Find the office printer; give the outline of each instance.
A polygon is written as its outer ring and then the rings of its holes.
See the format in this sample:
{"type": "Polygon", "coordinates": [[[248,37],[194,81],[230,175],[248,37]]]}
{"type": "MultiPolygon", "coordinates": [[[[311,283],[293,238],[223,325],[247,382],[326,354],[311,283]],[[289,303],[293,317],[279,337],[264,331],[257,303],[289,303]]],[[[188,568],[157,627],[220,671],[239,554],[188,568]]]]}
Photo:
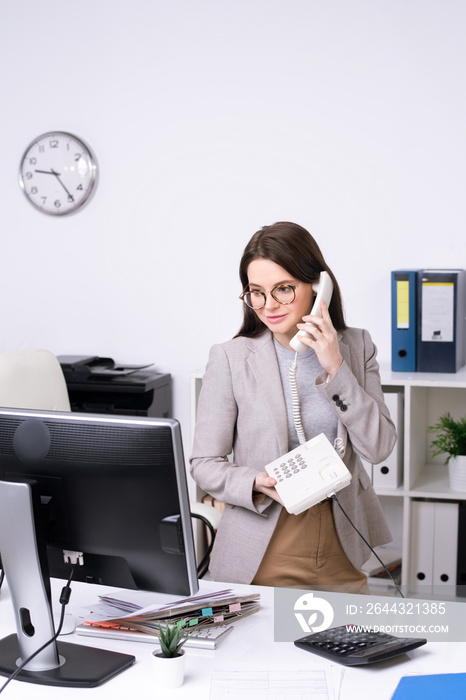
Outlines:
{"type": "Polygon", "coordinates": [[[143,415],[155,417],[171,417],[172,408],[171,375],[158,373],[152,365],[127,365],[117,364],[113,359],[94,356],[76,356],[58,356],[68,389],[72,411],[129,415],[143,415]]]}

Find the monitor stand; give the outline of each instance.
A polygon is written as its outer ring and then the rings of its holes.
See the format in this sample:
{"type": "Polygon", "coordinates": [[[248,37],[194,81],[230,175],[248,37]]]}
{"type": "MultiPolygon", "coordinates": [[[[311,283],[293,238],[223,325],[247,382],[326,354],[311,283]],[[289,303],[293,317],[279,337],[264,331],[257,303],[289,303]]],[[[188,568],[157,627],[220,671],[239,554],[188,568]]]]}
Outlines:
{"type": "MultiPolygon", "coordinates": [[[[16,671],[20,664],[39,649],[55,635],[50,599],[50,581],[46,570],[45,541],[41,534],[38,494],[34,494],[33,485],[28,483],[0,481],[0,550],[14,609],[17,633],[0,640],[0,675],[9,676],[16,671]]],[[[128,655],[66,642],[55,641],[35,656],[15,678],[23,681],[48,685],[75,687],[94,687],[105,682],[134,663],[136,657],[128,655]]]]}

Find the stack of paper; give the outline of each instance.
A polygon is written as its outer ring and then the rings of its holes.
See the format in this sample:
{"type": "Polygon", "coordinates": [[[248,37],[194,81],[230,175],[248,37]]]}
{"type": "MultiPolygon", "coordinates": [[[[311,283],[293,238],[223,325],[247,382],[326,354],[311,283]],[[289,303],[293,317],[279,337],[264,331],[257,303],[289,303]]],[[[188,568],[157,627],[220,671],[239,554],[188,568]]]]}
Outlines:
{"type": "Polygon", "coordinates": [[[82,624],[111,629],[128,629],[141,631],[148,634],[157,635],[159,622],[163,628],[167,620],[170,624],[179,620],[185,620],[187,628],[204,628],[233,623],[260,610],[260,595],[256,593],[242,596],[235,595],[232,590],[228,589],[206,595],[196,596],[182,599],[159,606],[150,605],[143,608],[137,601],[137,592],[131,601],[131,593],[125,591],[125,599],[113,598],[105,596],[100,596],[101,603],[81,613],[82,624]]]}

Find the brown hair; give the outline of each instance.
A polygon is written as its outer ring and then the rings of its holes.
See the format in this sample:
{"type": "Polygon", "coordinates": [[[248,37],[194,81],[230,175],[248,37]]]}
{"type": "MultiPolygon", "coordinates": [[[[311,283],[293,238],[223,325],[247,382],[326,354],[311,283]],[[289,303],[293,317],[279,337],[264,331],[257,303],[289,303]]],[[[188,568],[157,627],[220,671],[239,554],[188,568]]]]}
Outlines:
{"type": "MultiPolygon", "coordinates": [[[[307,230],[296,224],[288,222],[278,222],[269,226],[265,226],[254,234],[244,250],[239,269],[239,273],[243,290],[249,283],[247,272],[250,263],[257,259],[268,259],[283,267],[287,272],[300,281],[306,283],[317,283],[321,271],[327,271],[332,279],[334,288],[329,310],[332,322],[336,330],[340,331],[346,328],[339,286],[332,272],[326,263],[319,247],[315,240],[307,230]]],[[[236,336],[256,337],[263,333],[266,328],[255,312],[244,304],[244,316],[242,325],[236,336]]]]}

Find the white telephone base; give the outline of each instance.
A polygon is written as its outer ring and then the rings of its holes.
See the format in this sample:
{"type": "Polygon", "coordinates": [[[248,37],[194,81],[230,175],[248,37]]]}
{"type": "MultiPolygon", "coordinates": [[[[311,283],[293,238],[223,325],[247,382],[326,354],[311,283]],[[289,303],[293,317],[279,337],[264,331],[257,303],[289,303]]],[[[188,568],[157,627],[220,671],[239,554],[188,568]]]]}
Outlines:
{"type": "Polygon", "coordinates": [[[265,469],[270,476],[277,480],[276,489],[281,498],[288,513],[297,515],[347,486],[351,480],[351,474],[323,432],[322,433],[307,442],[267,465],[265,469]]]}

